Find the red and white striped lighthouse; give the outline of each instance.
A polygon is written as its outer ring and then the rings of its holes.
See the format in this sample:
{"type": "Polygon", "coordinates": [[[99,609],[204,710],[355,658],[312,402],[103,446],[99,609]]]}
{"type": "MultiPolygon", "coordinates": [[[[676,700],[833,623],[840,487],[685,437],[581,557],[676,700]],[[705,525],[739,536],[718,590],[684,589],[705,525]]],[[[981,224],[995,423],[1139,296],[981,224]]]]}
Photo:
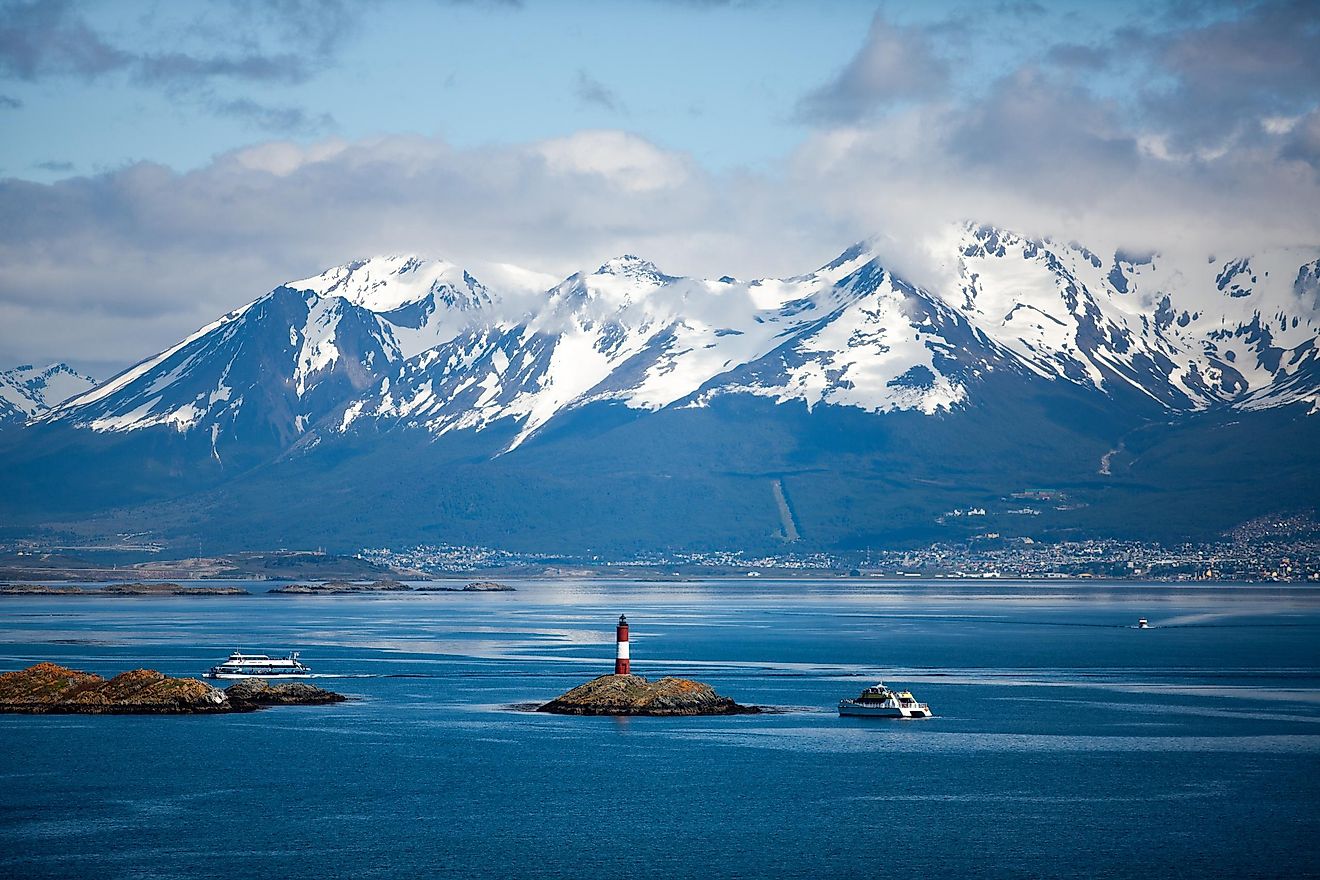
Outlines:
{"type": "Polygon", "coordinates": [[[621,614],[616,631],[616,660],[614,674],[619,675],[630,675],[629,634],[629,630],[626,616],[621,614]]]}

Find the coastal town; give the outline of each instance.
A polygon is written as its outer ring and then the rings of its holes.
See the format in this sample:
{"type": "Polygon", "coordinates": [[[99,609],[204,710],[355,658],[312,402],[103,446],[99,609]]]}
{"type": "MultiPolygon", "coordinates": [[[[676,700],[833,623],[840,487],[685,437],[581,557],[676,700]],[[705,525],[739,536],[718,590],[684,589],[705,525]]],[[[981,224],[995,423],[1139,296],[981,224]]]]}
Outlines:
{"type": "Polygon", "coordinates": [[[1107,539],[1047,542],[988,533],[962,542],[939,543],[915,549],[895,550],[869,549],[845,553],[795,552],[759,555],[738,551],[644,553],[633,556],[601,556],[569,557],[551,554],[518,553],[485,547],[434,545],[399,550],[383,548],[363,550],[358,557],[377,564],[442,574],[502,569],[540,570],[548,574],[589,575],[636,572],[704,575],[782,576],[842,576],[888,578],[1079,579],[1132,580],[1160,582],[1320,583],[1320,539],[1311,534],[1266,533],[1260,526],[1250,526],[1216,542],[1171,544],[1107,539]]]}
{"type": "Polygon", "coordinates": [[[145,535],[82,535],[76,541],[56,539],[0,542],[0,580],[68,578],[102,580],[190,580],[211,578],[373,580],[383,577],[408,580],[488,575],[492,577],[611,577],[653,579],[732,577],[922,579],[1085,579],[1183,583],[1320,583],[1320,523],[1310,513],[1254,519],[1211,541],[1170,544],[1110,538],[1051,540],[991,531],[908,548],[876,547],[828,552],[803,547],[803,542],[786,543],[776,552],[729,550],[640,551],[634,554],[533,552],[488,546],[441,543],[396,547],[376,547],[337,553],[326,548],[281,548],[225,554],[188,553],[145,535]]]}

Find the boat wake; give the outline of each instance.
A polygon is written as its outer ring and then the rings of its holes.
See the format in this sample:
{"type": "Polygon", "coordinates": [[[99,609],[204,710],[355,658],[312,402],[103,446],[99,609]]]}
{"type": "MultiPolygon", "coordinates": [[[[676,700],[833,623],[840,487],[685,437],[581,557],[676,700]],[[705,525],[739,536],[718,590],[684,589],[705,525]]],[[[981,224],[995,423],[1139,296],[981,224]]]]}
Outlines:
{"type": "Polygon", "coordinates": [[[427,679],[442,677],[437,675],[424,673],[315,673],[305,677],[320,679],[427,679]]]}

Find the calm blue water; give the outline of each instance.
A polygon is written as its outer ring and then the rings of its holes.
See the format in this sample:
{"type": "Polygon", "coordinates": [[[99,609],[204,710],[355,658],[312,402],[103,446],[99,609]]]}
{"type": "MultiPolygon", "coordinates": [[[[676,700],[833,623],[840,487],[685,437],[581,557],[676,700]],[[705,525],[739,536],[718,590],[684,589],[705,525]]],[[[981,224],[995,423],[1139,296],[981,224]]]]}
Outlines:
{"type": "Polygon", "coordinates": [[[357,697],[352,703],[217,717],[0,717],[0,875],[31,878],[720,877],[870,877],[896,873],[983,877],[1303,876],[1320,874],[1320,592],[1072,586],[859,585],[855,583],[527,584],[514,594],[312,598],[5,598],[0,606],[0,671],[47,659],[108,676],[139,665],[194,676],[234,649],[302,652],[323,685],[357,697]],[[631,621],[635,672],[699,677],[740,702],[792,707],[788,714],[710,719],[564,718],[507,710],[510,704],[541,701],[612,667],[612,625],[622,611],[631,621]],[[834,704],[878,679],[910,686],[940,717],[911,723],[837,718],[834,704]],[[1130,629],[1141,615],[1156,629],[1130,629]]]}

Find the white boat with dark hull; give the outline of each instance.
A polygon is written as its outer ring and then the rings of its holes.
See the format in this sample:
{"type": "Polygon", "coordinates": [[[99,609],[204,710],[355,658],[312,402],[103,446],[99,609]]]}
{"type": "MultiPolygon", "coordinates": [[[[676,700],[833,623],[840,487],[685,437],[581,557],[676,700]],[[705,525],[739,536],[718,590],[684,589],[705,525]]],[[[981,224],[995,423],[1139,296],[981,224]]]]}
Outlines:
{"type": "Polygon", "coordinates": [[[204,676],[205,678],[226,679],[260,678],[265,679],[294,678],[308,677],[311,673],[310,668],[300,662],[298,652],[293,652],[283,658],[273,658],[266,655],[244,654],[236,649],[223,664],[212,667],[204,676]]]}
{"type": "Polygon", "coordinates": [[[928,718],[934,716],[928,704],[918,702],[909,691],[892,691],[881,682],[876,685],[866,688],[857,698],[841,700],[839,704],[839,715],[846,716],[895,718],[928,718]]]}

